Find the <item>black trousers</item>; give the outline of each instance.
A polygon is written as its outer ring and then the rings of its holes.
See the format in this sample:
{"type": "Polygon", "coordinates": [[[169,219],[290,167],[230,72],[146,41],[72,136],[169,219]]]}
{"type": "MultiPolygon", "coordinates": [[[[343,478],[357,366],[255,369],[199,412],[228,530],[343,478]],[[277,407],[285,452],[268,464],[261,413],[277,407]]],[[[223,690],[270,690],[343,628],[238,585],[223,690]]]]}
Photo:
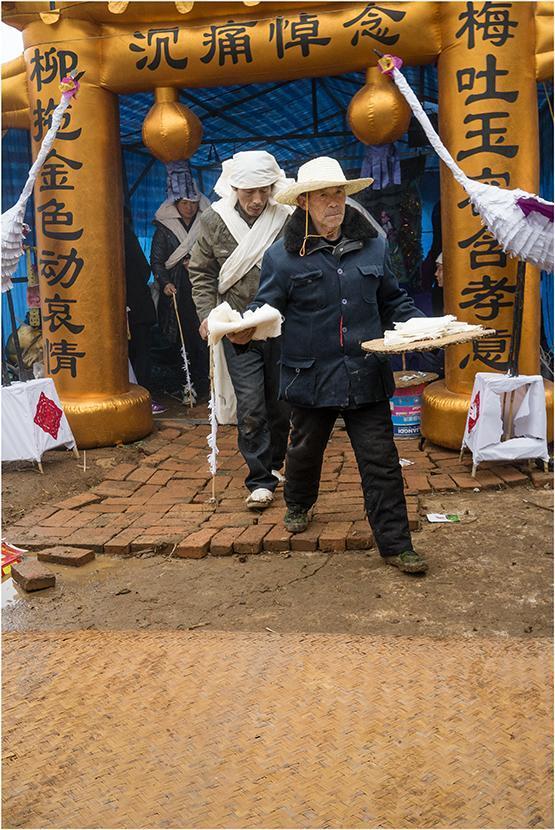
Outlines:
{"type": "Polygon", "coordinates": [[[292,407],[290,440],[286,460],[286,481],[284,491],[285,500],[288,506],[295,505],[310,509],[317,500],[324,453],[338,414],[343,417],[360,472],[367,516],[381,556],[395,555],[412,549],[399,457],[394,442],[389,402],[387,400],[351,409],[292,407]]]}
{"type": "Polygon", "coordinates": [[[128,352],[130,361],[137,379],[137,383],[151,392],[151,368],[152,364],[150,351],[151,343],[151,334],[152,324],[148,323],[133,323],[129,322],[129,329],[131,337],[128,343],[128,352]]]}
{"type": "Polygon", "coordinates": [[[280,339],[272,338],[265,341],[252,341],[247,350],[238,349],[225,337],[223,341],[227,365],[237,400],[238,447],[250,470],[244,483],[251,492],[258,488],[266,488],[273,492],[279,482],[272,474],[272,469],[280,470],[284,462],[289,431],[289,403],[278,400],[281,348],[280,339]]]}

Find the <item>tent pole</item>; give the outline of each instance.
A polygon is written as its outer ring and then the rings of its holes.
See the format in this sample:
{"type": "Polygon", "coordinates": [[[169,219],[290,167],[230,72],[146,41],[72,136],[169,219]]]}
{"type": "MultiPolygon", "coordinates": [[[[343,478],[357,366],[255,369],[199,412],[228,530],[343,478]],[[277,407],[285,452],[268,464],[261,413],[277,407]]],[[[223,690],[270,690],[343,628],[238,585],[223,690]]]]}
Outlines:
{"type": "Polygon", "coordinates": [[[516,286],[514,298],[513,317],[513,328],[509,356],[509,376],[518,376],[519,355],[521,342],[522,326],[526,265],[525,261],[519,259],[517,270],[516,286]]]}

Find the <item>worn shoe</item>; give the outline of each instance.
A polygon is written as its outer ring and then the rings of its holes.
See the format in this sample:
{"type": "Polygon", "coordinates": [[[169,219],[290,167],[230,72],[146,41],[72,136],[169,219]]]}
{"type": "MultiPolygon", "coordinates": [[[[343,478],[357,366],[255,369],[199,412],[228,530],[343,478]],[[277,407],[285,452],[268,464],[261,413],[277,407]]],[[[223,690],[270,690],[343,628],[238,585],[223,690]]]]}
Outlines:
{"type": "Polygon", "coordinates": [[[427,572],[428,568],[428,564],[422,556],[414,551],[405,551],[395,556],[389,556],[383,557],[386,563],[396,567],[404,573],[415,574],[423,574],[427,572]]]}
{"type": "Polygon", "coordinates": [[[278,486],[283,484],[285,481],[285,476],[281,474],[278,470],[272,469],[272,475],[278,479],[278,486]]]}
{"type": "Polygon", "coordinates": [[[269,489],[263,488],[258,488],[252,491],[246,500],[246,506],[250,509],[255,509],[259,510],[267,508],[273,502],[273,493],[269,489]]]}
{"type": "Polygon", "coordinates": [[[151,402],[151,407],[152,413],[153,415],[160,414],[161,414],[167,411],[165,407],[161,404],[153,400],[151,402]]]}
{"type": "Polygon", "coordinates": [[[287,531],[291,533],[299,533],[305,531],[309,525],[308,509],[296,505],[288,506],[284,519],[284,524],[287,531]]]}

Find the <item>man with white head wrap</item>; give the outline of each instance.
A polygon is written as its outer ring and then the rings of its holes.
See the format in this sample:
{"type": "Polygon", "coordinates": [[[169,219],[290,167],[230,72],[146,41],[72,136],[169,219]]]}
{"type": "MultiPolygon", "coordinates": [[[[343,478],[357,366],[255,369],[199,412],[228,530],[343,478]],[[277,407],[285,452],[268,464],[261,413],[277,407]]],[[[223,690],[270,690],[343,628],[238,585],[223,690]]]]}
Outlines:
{"type": "MultiPolygon", "coordinates": [[[[256,294],[259,286],[261,260],[266,250],[280,236],[283,226],[292,211],[286,206],[277,204],[273,198],[288,182],[274,157],[265,151],[239,152],[224,163],[215,191],[222,198],[202,214],[199,236],[191,254],[189,270],[194,300],[201,323],[200,334],[206,338],[208,314],[223,301],[242,314],[256,294]]],[[[236,347],[225,337],[219,348],[215,346],[216,414],[220,423],[234,422],[235,399],[236,403],[239,448],[249,469],[245,484],[250,492],[246,505],[252,509],[263,509],[271,503],[280,478],[276,473],[283,467],[289,430],[289,406],[278,400],[280,340],[253,341],[246,347],[236,347]]]]}

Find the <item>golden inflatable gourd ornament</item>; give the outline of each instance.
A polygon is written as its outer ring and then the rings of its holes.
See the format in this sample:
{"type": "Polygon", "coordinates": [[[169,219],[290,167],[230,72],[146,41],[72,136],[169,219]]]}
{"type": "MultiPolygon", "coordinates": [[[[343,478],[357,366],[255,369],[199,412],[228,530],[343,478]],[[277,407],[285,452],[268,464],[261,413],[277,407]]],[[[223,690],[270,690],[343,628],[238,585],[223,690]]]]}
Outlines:
{"type": "Polygon", "coordinates": [[[179,102],[177,89],[166,87],[154,89],[155,97],[155,103],[147,115],[143,123],[142,134],[143,142],[153,155],[164,163],[190,158],[197,150],[201,144],[203,131],[201,123],[197,116],[187,107],[179,102]]]}
{"type": "Polygon", "coordinates": [[[367,145],[380,145],[390,143],[400,139],[407,130],[411,119],[411,110],[407,103],[394,84],[388,83],[388,79],[377,66],[367,69],[365,86],[356,93],[350,102],[347,113],[347,117],[350,128],[358,140],[367,145]]]}

